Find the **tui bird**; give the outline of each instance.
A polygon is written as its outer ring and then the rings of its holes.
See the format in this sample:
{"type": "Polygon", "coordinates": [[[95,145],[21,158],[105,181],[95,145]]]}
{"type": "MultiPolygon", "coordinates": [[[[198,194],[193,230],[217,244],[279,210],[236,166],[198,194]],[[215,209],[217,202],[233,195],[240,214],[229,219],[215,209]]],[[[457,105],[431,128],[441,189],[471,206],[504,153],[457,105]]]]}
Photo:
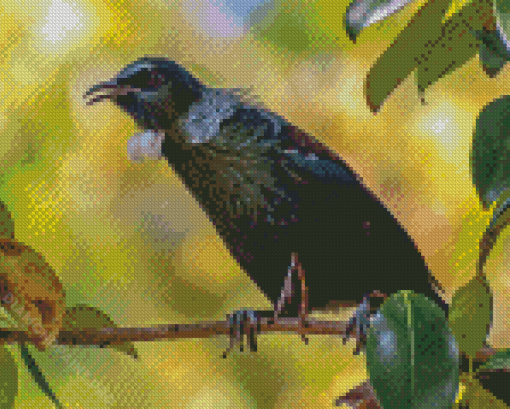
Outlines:
{"type": "Polygon", "coordinates": [[[144,57],[126,66],[115,78],[93,86],[84,96],[89,104],[109,98],[134,118],[137,124],[144,132],[135,135],[132,154],[139,156],[156,152],[166,159],[205,212],[230,251],[243,269],[272,302],[277,302],[292,254],[296,252],[306,272],[309,308],[321,310],[334,300],[351,301],[354,306],[375,290],[390,295],[400,290],[411,290],[426,295],[446,311],[446,306],[433,289],[433,280],[422,255],[404,227],[363,183],[361,178],[336,153],[280,116],[246,100],[236,90],[208,88],[177,63],[166,59],[144,57]]]}

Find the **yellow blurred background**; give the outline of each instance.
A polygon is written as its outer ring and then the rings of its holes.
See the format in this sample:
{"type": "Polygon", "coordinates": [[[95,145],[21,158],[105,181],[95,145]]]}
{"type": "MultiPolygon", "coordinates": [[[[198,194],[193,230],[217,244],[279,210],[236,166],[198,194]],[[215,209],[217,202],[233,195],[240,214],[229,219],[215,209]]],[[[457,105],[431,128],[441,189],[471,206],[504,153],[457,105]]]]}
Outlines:
{"type": "MultiPolygon", "coordinates": [[[[145,55],[160,55],[180,63],[210,86],[249,88],[260,102],[337,150],[393,212],[415,240],[434,275],[443,285],[449,302],[453,291],[473,277],[479,240],[491,213],[483,212],[471,180],[469,157],[473,129],[479,111],[494,98],[510,93],[509,69],[505,67],[495,80],[485,77],[477,57],[429,88],[422,106],[411,74],[390,97],[376,117],[366,108],[362,82],[377,57],[387,48],[421,3],[413,3],[391,18],[364,31],[355,46],[350,43],[341,26],[347,1],[320,0],[258,1],[259,8],[241,11],[214,0],[139,0],[135,2],[99,0],[0,0],[0,199],[6,203],[15,220],[16,238],[39,251],[58,274],[67,293],[69,307],[82,302],[106,311],[119,326],[149,326],[157,324],[220,320],[237,308],[270,308],[270,304],[232,259],[204,213],[164,161],[134,165],[127,158],[126,143],[136,130],[133,121],[111,103],[86,107],[82,95],[91,85],[115,75],[126,64],[145,55]]],[[[80,371],[44,354],[35,355],[60,400],[73,408],[105,407],[128,408],[176,407],[195,408],[329,408],[334,400],[366,377],[364,356],[352,356],[353,342],[344,347],[339,338],[313,336],[305,347],[297,335],[260,336],[258,354],[234,354],[225,361],[220,356],[229,343],[226,338],[139,343],[140,361],[107,349],[71,348],[71,361],[79,363],[80,371]]],[[[504,234],[487,265],[487,273],[494,292],[494,323],[490,340],[495,347],[510,347],[506,330],[510,309],[505,253],[510,242],[504,234]]],[[[53,407],[23,368],[17,407],[53,407]]],[[[328,318],[347,318],[349,311],[328,318]]]]}

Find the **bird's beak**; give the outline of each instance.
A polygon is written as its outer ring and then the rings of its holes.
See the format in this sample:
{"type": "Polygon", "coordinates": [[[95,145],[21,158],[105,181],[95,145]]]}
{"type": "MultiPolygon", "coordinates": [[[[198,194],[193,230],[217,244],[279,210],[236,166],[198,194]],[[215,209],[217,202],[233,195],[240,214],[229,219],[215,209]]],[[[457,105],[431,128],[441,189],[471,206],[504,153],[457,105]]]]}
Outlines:
{"type": "Polygon", "coordinates": [[[118,89],[118,84],[114,79],[109,81],[102,82],[91,87],[83,96],[84,100],[92,96],[94,97],[90,99],[86,102],[87,105],[91,105],[104,99],[110,99],[113,95],[117,94],[116,90],[118,89]],[[105,92],[101,94],[95,95],[99,92],[105,92]]]}
{"type": "Polygon", "coordinates": [[[118,95],[126,95],[129,93],[134,93],[143,91],[139,88],[128,85],[122,85],[118,84],[117,79],[112,79],[114,80],[105,81],[91,87],[83,96],[85,99],[92,96],[94,97],[90,99],[86,102],[87,105],[91,105],[104,99],[111,99],[118,95]],[[96,95],[99,92],[103,92],[103,93],[96,95]]]}

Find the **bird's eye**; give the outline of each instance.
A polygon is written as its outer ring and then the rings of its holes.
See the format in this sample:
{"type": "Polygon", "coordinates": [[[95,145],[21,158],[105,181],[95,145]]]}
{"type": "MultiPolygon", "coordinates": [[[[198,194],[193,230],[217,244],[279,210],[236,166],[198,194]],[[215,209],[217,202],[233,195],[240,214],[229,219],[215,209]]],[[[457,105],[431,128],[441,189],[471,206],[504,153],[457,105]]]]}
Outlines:
{"type": "Polygon", "coordinates": [[[146,88],[148,83],[149,83],[151,77],[151,73],[148,69],[144,69],[137,72],[129,78],[129,83],[133,86],[139,88],[146,88]]]}
{"type": "Polygon", "coordinates": [[[158,88],[162,84],[163,80],[162,76],[158,74],[155,70],[150,70],[148,67],[139,71],[129,78],[129,85],[136,88],[145,89],[150,88],[148,89],[158,88]]]}

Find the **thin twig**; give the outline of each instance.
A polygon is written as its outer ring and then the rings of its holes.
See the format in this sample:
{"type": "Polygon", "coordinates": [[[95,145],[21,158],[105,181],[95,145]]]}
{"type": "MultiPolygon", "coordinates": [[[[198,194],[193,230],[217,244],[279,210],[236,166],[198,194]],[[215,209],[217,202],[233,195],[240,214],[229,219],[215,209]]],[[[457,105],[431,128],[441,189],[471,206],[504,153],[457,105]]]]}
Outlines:
{"type": "MultiPolygon", "coordinates": [[[[207,322],[192,324],[182,324],[160,325],[148,328],[115,328],[89,329],[70,331],[61,331],[55,343],[57,345],[117,345],[128,342],[156,341],[162,339],[193,338],[208,338],[214,336],[229,335],[230,325],[228,321],[207,322]]],[[[260,333],[281,332],[292,332],[298,334],[302,331],[308,335],[333,335],[343,337],[348,323],[341,321],[324,321],[312,319],[307,319],[303,328],[300,328],[300,318],[281,318],[277,320],[270,318],[261,318],[260,333]]],[[[0,334],[0,343],[32,342],[32,340],[25,332],[2,330],[0,334]]],[[[499,350],[495,348],[485,347],[477,352],[475,361],[485,362],[499,350]]]]}
{"type": "MultiPolygon", "coordinates": [[[[160,325],[148,328],[116,328],[86,329],[71,331],[61,331],[55,343],[59,345],[118,345],[127,342],[154,341],[161,339],[192,338],[207,338],[213,336],[230,335],[230,322],[226,321],[207,322],[191,324],[180,324],[160,325]]],[[[300,318],[294,318],[261,318],[260,333],[279,332],[291,332],[309,335],[314,334],[320,334],[344,336],[347,323],[338,321],[323,321],[307,319],[304,326],[300,327],[300,318]]],[[[0,343],[12,343],[24,341],[33,342],[32,338],[28,337],[24,331],[17,331],[1,330],[0,335],[0,343]]]]}

